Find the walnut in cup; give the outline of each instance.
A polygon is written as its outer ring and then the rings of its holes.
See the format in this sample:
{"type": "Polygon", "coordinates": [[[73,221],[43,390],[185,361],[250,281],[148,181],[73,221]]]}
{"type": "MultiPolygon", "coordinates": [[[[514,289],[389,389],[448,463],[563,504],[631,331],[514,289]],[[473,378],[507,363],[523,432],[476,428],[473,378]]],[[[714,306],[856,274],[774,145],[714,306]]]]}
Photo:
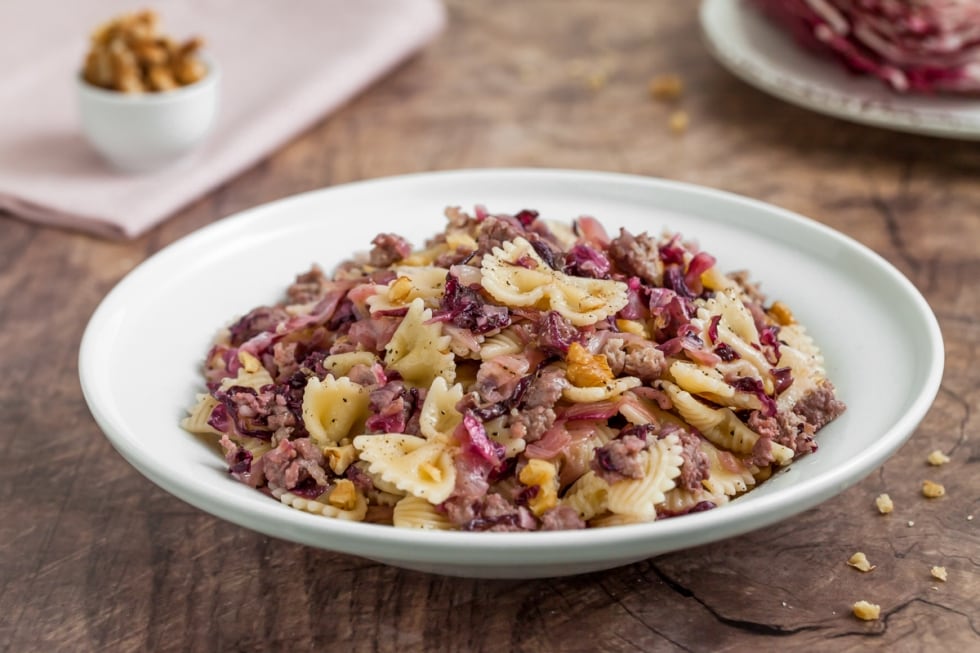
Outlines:
{"type": "Polygon", "coordinates": [[[207,74],[207,68],[197,54],[203,45],[202,38],[195,37],[180,43],[161,33],[159,16],[152,9],[122,15],[98,27],[91,36],[91,47],[86,57],[83,72],[84,80],[95,86],[125,93],[156,92],[168,91],[197,82],[207,74]]]}

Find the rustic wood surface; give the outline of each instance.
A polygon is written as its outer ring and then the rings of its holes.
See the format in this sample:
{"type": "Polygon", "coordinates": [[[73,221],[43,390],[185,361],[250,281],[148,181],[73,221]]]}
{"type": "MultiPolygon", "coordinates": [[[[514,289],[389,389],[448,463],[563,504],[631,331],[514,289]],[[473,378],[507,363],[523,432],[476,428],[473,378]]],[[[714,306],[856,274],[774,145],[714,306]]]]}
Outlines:
{"type": "Polygon", "coordinates": [[[978,460],[976,432],[980,426],[980,144],[918,137],[847,124],[783,104],[738,82],[710,59],[699,38],[695,3],[660,0],[452,2],[449,29],[431,47],[281,150],[136,241],[108,242],[0,216],[0,448],[0,651],[246,651],[323,649],[379,651],[669,651],[822,650],[980,651],[980,554],[978,460]],[[203,514],[153,486],[116,454],[89,415],[77,381],[77,351],[85,322],[106,292],[141,260],[187,233],[242,209],[297,192],[377,176],[451,168],[523,165],[624,171],[700,183],[768,201],[818,219],[868,245],[898,267],[923,292],[940,320],[946,343],[946,373],[936,403],[910,441],[874,475],[814,510],[759,532],[602,573],[530,582],[453,579],[410,572],[265,537],[203,514]],[[674,106],[651,100],[646,82],[663,71],[682,74],[688,90],[674,106]],[[850,616],[849,606],[860,598],[882,605],[881,620],[865,623],[850,616]],[[947,497],[927,501],[918,487],[924,477],[946,484],[947,497]],[[687,134],[671,134],[667,118],[678,107],[690,116],[687,134]],[[844,564],[859,549],[879,567],[864,575],[844,564]],[[883,491],[894,497],[895,514],[877,515],[873,498],[883,491]],[[941,468],[928,468],[924,457],[938,447],[953,460],[941,468]],[[945,565],[950,577],[944,584],[929,576],[932,565],[945,565]]]}

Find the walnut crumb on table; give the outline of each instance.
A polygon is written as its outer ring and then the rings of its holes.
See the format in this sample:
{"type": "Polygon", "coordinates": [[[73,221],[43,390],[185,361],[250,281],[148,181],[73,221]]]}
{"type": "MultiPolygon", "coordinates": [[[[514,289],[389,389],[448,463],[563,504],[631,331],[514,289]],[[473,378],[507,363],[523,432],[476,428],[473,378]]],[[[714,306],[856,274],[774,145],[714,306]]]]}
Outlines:
{"type": "Polygon", "coordinates": [[[933,566],[930,571],[933,578],[937,579],[943,582],[947,582],[947,572],[945,567],[939,566],[933,566]]]}
{"type": "Polygon", "coordinates": [[[869,572],[875,569],[876,565],[871,565],[864,552],[855,552],[847,562],[848,565],[857,569],[863,572],[869,572]]]}
{"type": "Polygon", "coordinates": [[[688,114],[684,111],[678,110],[671,114],[668,124],[671,131],[676,134],[680,134],[685,132],[689,125],[689,119],[688,114]]]}
{"type": "Polygon", "coordinates": [[[876,497],[875,503],[878,510],[881,514],[888,514],[892,512],[894,507],[893,501],[888,494],[884,493],[876,497]]]}
{"type": "Polygon", "coordinates": [[[945,489],[943,485],[926,479],[922,484],[922,494],[928,498],[937,498],[945,495],[945,489]]]}
{"type": "Polygon", "coordinates": [[[867,621],[877,620],[880,615],[880,606],[863,600],[855,602],[852,606],[852,613],[859,619],[867,621]]]}
{"type": "Polygon", "coordinates": [[[941,451],[937,449],[933,451],[928,455],[927,460],[928,463],[933,466],[939,466],[944,464],[950,462],[950,458],[941,451]]]}
{"type": "Polygon", "coordinates": [[[669,101],[676,100],[683,94],[683,80],[677,75],[668,73],[658,75],[652,78],[649,83],[650,96],[657,100],[669,101]]]}

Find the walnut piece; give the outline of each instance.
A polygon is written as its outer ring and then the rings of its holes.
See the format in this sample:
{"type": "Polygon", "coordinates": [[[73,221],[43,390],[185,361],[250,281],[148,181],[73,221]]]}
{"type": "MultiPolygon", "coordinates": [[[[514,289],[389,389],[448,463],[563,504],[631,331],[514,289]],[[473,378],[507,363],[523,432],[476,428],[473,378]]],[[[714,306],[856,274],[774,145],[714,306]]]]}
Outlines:
{"type": "Polygon", "coordinates": [[[873,604],[864,600],[856,601],[852,606],[852,613],[859,619],[867,621],[877,620],[880,615],[880,606],[876,604],[873,604]]]}
{"type": "Polygon", "coordinates": [[[678,110],[672,113],[669,118],[668,125],[671,131],[676,134],[684,133],[688,129],[689,123],[689,118],[687,112],[678,110]]]}
{"type": "Polygon", "coordinates": [[[887,493],[883,493],[876,498],[875,503],[878,510],[881,514],[888,514],[892,512],[894,507],[893,501],[887,493]]]}
{"type": "Polygon", "coordinates": [[[683,80],[677,75],[668,73],[655,76],[649,83],[649,91],[652,97],[657,100],[668,101],[677,100],[683,93],[683,80]]]}
{"type": "Polygon", "coordinates": [[[850,558],[847,562],[848,565],[866,573],[871,571],[877,567],[871,564],[867,558],[865,553],[861,552],[857,552],[850,557],[850,558]]]}
{"type": "Polygon", "coordinates": [[[926,479],[922,484],[922,494],[928,498],[937,498],[945,495],[945,489],[943,485],[926,479]]]}
{"type": "Polygon", "coordinates": [[[947,582],[947,571],[945,567],[941,566],[933,566],[931,569],[931,573],[932,577],[939,580],[943,582],[947,582]]]}
{"type": "Polygon", "coordinates": [[[125,93],[164,92],[197,82],[207,74],[207,68],[196,55],[204,43],[197,36],[181,44],[159,32],[160,17],[151,9],[119,16],[97,28],[91,36],[91,47],[84,61],[83,74],[84,80],[95,86],[125,93]]]}
{"type": "Polygon", "coordinates": [[[950,462],[950,458],[941,451],[942,450],[937,449],[934,450],[928,455],[927,460],[928,463],[933,466],[939,466],[944,464],[950,462]]]}

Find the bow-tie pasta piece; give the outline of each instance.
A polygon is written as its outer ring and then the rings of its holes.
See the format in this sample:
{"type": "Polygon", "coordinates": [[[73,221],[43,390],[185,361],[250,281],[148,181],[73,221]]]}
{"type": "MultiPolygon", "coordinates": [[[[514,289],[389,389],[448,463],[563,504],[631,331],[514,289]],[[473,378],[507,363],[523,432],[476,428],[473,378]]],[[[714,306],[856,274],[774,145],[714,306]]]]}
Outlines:
{"type": "Polygon", "coordinates": [[[587,521],[607,511],[609,484],[594,472],[590,470],[573,483],[562,500],[562,504],[575,510],[583,520],[587,521]]]}
{"type": "Polygon", "coordinates": [[[345,502],[346,505],[339,506],[331,504],[329,500],[313,499],[307,499],[298,496],[281,488],[270,488],[272,495],[286,505],[299,510],[328,517],[351,521],[363,521],[367,512],[367,502],[363,495],[355,490],[350,502],[345,502]]]}
{"type": "Polygon", "coordinates": [[[570,402],[579,403],[594,403],[612,399],[631,389],[642,385],[642,381],[636,377],[622,377],[607,382],[600,386],[592,387],[580,387],[566,384],[562,389],[562,397],[570,402]]]}
{"type": "Polygon", "coordinates": [[[450,388],[443,377],[436,377],[429,388],[420,413],[419,422],[420,431],[428,439],[442,438],[448,440],[462,421],[463,417],[456,407],[463,397],[463,385],[457,384],[450,388]]]}
{"type": "Polygon", "coordinates": [[[793,383],[781,394],[777,397],[777,407],[781,410],[790,410],[801,399],[811,392],[818,389],[826,380],[823,358],[812,339],[801,324],[782,327],[779,334],[780,340],[784,343],[780,349],[780,359],[777,364],[780,367],[790,367],[793,383]]]}
{"type": "Polygon", "coordinates": [[[387,368],[397,371],[408,384],[420,387],[428,388],[436,377],[442,377],[448,382],[453,382],[455,377],[455,366],[454,357],[450,349],[451,337],[442,335],[442,326],[439,322],[428,324],[432,317],[432,311],[426,308],[422,299],[417,297],[411,303],[405,316],[386,346],[385,364],[387,368]]]}
{"type": "Polygon", "coordinates": [[[203,435],[222,435],[222,432],[211,426],[208,422],[212,412],[219,402],[209,394],[199,393],[197,396],[198,401],[192,408],[188,410],[188,416],[181,421],[181,427],[192,433],[203,435]]]}
{"type": "Polygon", "coordinates": [[[425,500],[409,495],[400,500],[393,508],[393,525],[397,527],[430,530],[452,530],[452,525],[448,518],[432,504],[425,500]]]}
{"type": "Polygon", "coordinates": [[[350,434],[353,427],[367,416],[369,404],[369,394],[365,388],[345,377],[336,379],[330,374],[322,381],[314,376],[309,378],[303,394],[302,416],[304,424],[312,439],[318,446],[323,447],[335,444],[350,434]]]}
{"type": "Polygon", "coordinates": [[[336,378],[347,375],[354,366],[359,365],[370,367],[379,360],[372,352],[362,351],[355,351],[345,353],[331,354],[324,359],[322,364],[324,369],[336,378]]]}
{"type": "Polygon", "coordinates": [[[263,387],[275,383],[270,374],[256,357],[242,350],[238,355],[239,362],[243,365],[238,370],[236,376],[223,378],[218,390],[225,391],[232,387],[237,386],[252,388],[257,391],[263,387]]]}
{"type": "Polygon", "coordinates": [[[424,438],[405,434],[358,435],[352,442],[360,453],[361,460],[368,462],[370,471],[404,492],[436,504],[446,501],[455,487],[456,471],[452,457],[445,444],[440,440],[428,441],[424,438]]]}
{"type": "Polygon", "coordinates": [[[614,281],[571,276],[550,268],[540,257],[526,239],[519,237],[493,249],[492,253],[484,256],[481,266],[482,278],[481,283],[485,290],[497,301],[510,307],[533,307],[543,310],[555,310],[576,326],[591,325],[616,313],[628,304],[628,289],[625,283],[614,281]]]}
{"type": "Polygon", "coordinates": [[[420,297],[428,308],[434,308],[438,306],[443,295],[446,281],[447,269],[434,266],[401,266],[395,269],[396,278],[389,283],[376,294],[366,299],[371,312],[390,310],[404,307],[420,297]]]}
{"type": "Polygon", "coordinates": [[[720,450],[711,443],[702,440],[701,449],[707,457],[709,462],[709,472],[707,477],[701,482],[711,494],[722,494],[728,496],[734,496],[746,491],[750,487],[755,485],[756,481],[749,466],[729,452],[720,450]]]}
{"type": "Polygon", "coordinates": [[[729,502],[728,496],[722,493],[712,493],[703,488],[693,492],[689,490],[677,487],[667,492],[663,503],[658,505],[657,508],[671,514],[685,514],[700,503],[708,501],[717,507],[729,502]]]}
{"type": "Polygon", "coordinates": [[[683,462],[682,446],[678,437],[672,434],[658,440],[640,455],[644,456],[642,478],[621,480],[610,485],[608,492],[607,507],[612,512],[636,517],[650,522],[656,518],[655,505],[665,501],[665,493],[677,486],[673,480],[680,475],[683,462]]]}
{"type": "Polygon", "coordinates": [[[758,410],[763,408],[762,402],[756,394],[737,390],[726,381],[724,377],[717,369],[695,364],[685,361],[677,360],[671,364],[669,370],[671,376],[679,387],[693,395],[697,395],[714,403],[738,409],[758,410]]]}
{"type": "Polygon", "coordinates": [[[662,385],[673,403],[675,410],[691,425],[698,429],[708,440],[721,447],[742,454],[750,454],[760,436],[743,423],[731,409],[725,407],[714,409],[696,399],[693,395],[674,384],[663,380],[662,385]]]}

